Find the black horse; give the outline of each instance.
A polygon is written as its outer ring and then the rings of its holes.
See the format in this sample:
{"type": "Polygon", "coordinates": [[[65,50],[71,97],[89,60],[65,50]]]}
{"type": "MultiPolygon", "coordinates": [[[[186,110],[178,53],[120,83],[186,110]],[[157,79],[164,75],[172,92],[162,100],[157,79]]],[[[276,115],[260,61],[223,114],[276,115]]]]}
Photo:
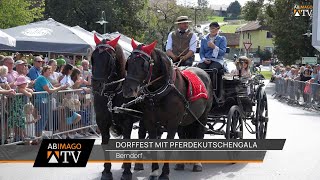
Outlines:
{"type": "MultiPolygon", "coordinates": [[[[106,39],[100,40],[95,34],[94,38],[97,45],[91,56],[92,68],[92,87],[94,95],[94,107],[96,115],[96,122],[101,132],[102,140],[102,144],[108,144],[110,137],[110,133],[109,128],[111,127],[116,130],[120,134],[122,134],[124,139],[130,139],[133,123],[140,119],[124,114],[113,113],[112,108],[116,106],[120,107],[123,103],[127,103],[130,99],[124,98],[122,92],[122,82],[121,80],[126,76],[125,67],[126,60],[121,46],[117,44],[120,37],[110,41],[106,39]]],[[[113,179],[111,171],[111,163],[105,163],[101,179],[104,180],[111,180],[113,179]]],[[[124,170],[121,179],[124,180],[132,180],[131,164],[125,162],[123,165],[124,170]]],[[[139,136],[145,136],[145,134],[139,132],[139,136]]],[[[135,169],[142,169],[141,164],[135,169]]]]}
{"type": "MultiPolygon", "coordinates": [[[[172,61],[167,57],[165,53],[158,49],[155,49],[156,42],[149,45],[139,45],[138,47],[132,39],[133,52],[127,61],[127,75],[123,87],[123,93],[125,97],[131,97],[136,96],[141,93],[145,95],[143,117],[145,127],[149,134],[150,139],[157,139],[157,130],[163,126],[167,131],[167,139],[173,139],[179,127],[192,126],[192,131],[187,135],[180,134],[183,138],[202,139],[204,136],[205,127],[208,113],[211,109],[213,99],[212,90],[212,84],[210,78],[206,72],[199,68],[191,67],[186,69],[190,71],[200,79],[204,85],[207,92],[207,98],[201,98],[195,101],[191,102],[188,101],[187,94],[188,83],[179,69],[173,67],[172,61]]],[[[165,163],[162,170],[162,173],[158,179],[169,179],[169,164],[165,163]]],[[[152,163],[152,172],[149,179],[157,179],[157,173],[160,166],[156,163],[152,163]]]]}

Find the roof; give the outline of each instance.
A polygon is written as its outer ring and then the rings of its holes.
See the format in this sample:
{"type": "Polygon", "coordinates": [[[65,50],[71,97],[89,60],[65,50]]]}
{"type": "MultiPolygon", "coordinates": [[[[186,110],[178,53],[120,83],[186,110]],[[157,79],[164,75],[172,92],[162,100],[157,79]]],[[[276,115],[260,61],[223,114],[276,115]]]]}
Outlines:
{"type": "Polygon", "coordinates": [[[240,38],[240,34],[238,33],[219,33],[219,35],[224,36],[226,37],[227,41],[227,46],[239,46],[240,38]]]}
{"type": "Polygon", "coordinates": [[[87,54],[89,48],[95,48],[95,43],[92,36],[84,31],[79,29],[68,26],[58,22],[51,18],[49,19],[11,28],[2,30],[16,39],[16,47],[11,47],[3,45],[0,45],[0,50],[12,51],[19,52],[17,51],[36,52],[47,52],[62,53],[83,55],[87,54]]]}
{"type": "Polygon", "coordinates": [[[249,31],[259,30],[263,28],[262,25],[259,24],[259,21],[251,21],[249,22],[245,25],[237,29],[236,32],[239,32],[242,31],[240,32],[249,31]]]}

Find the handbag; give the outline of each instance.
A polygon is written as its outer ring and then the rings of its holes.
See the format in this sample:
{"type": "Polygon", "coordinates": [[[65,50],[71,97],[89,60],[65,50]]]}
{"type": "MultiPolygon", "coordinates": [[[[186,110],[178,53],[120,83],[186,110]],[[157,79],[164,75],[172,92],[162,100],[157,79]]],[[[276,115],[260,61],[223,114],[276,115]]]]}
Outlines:
{"type": "Polygon", "coordinates": [[[304,90],[304,93],[307,94],[311,94],[311,83],[306,83],[304,90]]]}

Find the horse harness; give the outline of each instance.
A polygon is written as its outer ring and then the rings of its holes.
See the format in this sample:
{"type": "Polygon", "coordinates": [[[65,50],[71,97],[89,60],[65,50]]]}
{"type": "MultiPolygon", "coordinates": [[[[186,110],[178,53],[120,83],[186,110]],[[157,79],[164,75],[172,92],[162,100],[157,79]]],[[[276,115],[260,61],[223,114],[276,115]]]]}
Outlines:
{"type": "MultiPolygon", "coordinates": [[[[149,108],[150,106],[153,112],[154,111],[156,104],[156,102],[158,102],[164,97],[172,90],[181,98],[185,105],[185,111],[184,116],[178,124],[182,124],[183,119],[185,118],[188,113],[197,121],[204,127],[206,128],[195,115],[191,110],[189,105],[190,103],[185,97],[177,88],[174,84],[174,83],[176,79],[176,72],[177,68],[172,68],[171,76],[169,75],[165,85],[153,92],[148,91],[148,86],[152,85],[152,83],[162,78],[164,76],[161,76],[153,81],[151,83],[152,72],[154,64],[154,60],[149,55],[139,49],[141,48],[140,44],[137,49],[134,50],[129,58],[133,58],[139,57],[143,59],[144,61],[144,70],[148,69],[150,71],[147,71],[148,75],[147,76],[143,82],[143,86],[140,90],[141,95],[134,100],[128,103],[123,105],[123,106],[127,107],[134,103],[137,103],[137,101],[141,102],[146,99],[149,104],[149,108]]],[[[126,78],[139,82],[139,80],[135,78],[128,75],[126,78]]],[[[158,121],[155,123],[160,124],[158,121]]]]}
{"type": "MultiPolygon", "coordinates": [[[[118,94],[122,93],[122,82],[126,79],[124,78],[109,82],[113,74],[115,69],[115,65],[114,65],[111,70],[110,74],[107,79],[103,78],[97,78],[93,77],[91,78],[95,81],[97,81],[100,83],[100,87],[98,91],[93,90],[93,93],[98,95],[100,96],[107,97],[108,99],[107,108],[108,106],[108,111],[112,112],[112,101],[114,97],[118,94]],[[107,87],[117,84],[119,85],[113,90],[111,91],[106,91],[107,87]]],[[[114,52],[115,52],[115,49],[111,46],[108,44],[103,43],[96,46],[98,47],[95,48],[99,48],[99,54],[103,52],[106,52],[112,59],[112,61],[115,61],[115,57],[108,51],[110,50],[114,52]]]]}

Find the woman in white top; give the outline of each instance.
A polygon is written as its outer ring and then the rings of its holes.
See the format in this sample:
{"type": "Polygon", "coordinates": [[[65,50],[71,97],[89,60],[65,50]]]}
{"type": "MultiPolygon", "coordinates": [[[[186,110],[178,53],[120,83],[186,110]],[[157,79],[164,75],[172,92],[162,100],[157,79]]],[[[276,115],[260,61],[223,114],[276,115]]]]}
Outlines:
{"type": "Polygon", "coordinates": [[[70,75],[71,75],[73,68],[74,67],[70,64],[66,64],[64,67],[64,69],[62,71],[62,79],[60,80],[60,84],[63,85],[68,84],[70,88],[71,87],[72,87],[74,83],[72,80],[70,75]]]}
{"type": "Polygon", "coordinates": [[[59,87],[61,84],[59,82],[59,78],[61,75],[61,73],[57,72],[56,73],[57,68],[57,64],[56,60],[52,59],[48,62],[48,65],[52,67],[52,72],[50,76],[49,75],[48,79],[53,86],[55,87],[59,87]]]}

